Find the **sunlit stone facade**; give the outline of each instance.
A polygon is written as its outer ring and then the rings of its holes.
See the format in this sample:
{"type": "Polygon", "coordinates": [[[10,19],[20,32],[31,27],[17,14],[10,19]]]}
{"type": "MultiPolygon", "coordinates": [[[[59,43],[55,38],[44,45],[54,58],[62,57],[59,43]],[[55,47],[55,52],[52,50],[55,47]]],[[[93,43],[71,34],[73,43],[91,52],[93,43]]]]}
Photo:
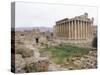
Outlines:
{"type": "Polygon", "coordinates": [[[65,39],[70,40],[90,40],[88,39],[92,38],[93,34],[92,32],[93,18],[92,19],[88,18],[88,13],[84,13],[84,15],[76,16],[75,17],[70,19],[66,18],[56,22],[56,25],[54,27],[54,34],[56,37],[65,39]]]}

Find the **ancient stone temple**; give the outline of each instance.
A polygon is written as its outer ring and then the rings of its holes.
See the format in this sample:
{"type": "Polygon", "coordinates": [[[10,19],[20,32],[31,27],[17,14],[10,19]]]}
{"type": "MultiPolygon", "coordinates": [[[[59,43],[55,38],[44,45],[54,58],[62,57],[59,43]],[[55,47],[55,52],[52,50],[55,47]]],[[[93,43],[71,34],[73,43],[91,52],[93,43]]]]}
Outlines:
{"type": "Polygon", "coordinates": [[[57,21],[55,26],[54,27],[54,34],[56,37],[68,40],[87,40],[91,39],[93,35],[92,30],[93,20],[95,19],[91,18],[93,19],[88,18],[88,13],[84,13],[84,15],[76,16],[73,18],[69,19],[67,18],[57,21]]]}

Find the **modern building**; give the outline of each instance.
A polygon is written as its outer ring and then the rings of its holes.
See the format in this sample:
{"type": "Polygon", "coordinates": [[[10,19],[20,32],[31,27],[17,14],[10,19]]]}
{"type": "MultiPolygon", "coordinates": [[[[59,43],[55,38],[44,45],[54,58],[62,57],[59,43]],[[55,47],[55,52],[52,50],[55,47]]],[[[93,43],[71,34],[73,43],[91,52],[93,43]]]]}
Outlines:
{"type": "Polygon", "coordinates": [[[76,16],[73,18],[69,19],[67,18],[57,21],[55,26],[54,27],[54,36],[62,39],[70,40],[74,40],[79,41],[77,40],[81,41],[83,40],[86,41],[90,41],[93,36],[92,28],[93,26],[93,20],[95,19],[91,18],[92,19],[88,18],[88,13],[84,13],[84,15],[76,16]]]}

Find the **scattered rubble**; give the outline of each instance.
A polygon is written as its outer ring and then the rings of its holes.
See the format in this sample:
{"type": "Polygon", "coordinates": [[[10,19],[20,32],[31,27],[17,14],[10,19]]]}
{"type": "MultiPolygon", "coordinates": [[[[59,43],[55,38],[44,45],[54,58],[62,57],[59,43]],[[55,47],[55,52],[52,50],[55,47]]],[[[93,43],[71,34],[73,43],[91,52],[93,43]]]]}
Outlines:
{"type": "MultiPolygon", "coordinates": [[[[48,45],[49,46],[56,46],[61,44],[61,42],[57,40],[53,41],[53,40],[47,43],[48,44],[43,43],[35,44],[35,40],[31,38],[32,39],[28,39],[28,35],[26,39],[26,35],[22,34],[24,35],[21,35],[21,38],[19,34],[16,38],[18,38],[15,42],[15,54],[16,52],[15,57],[15,71],[16,73],[31,72],[36,72],[51,71],[63,71],[67,70],[80,69],[84,69],[97,68],[97,51],[95,50],[88,51],[90,52],[86,55],[84,55],[80,57],[76,56],[78,57],[73,57],[68,60],[70,61],[66,60],[65,63],[60,64],[56,64],[49,59],[49,55],[48,57],[46,53],[45,53],[41,55],[41,52],[40,54],[39,49],[44,47],[48,45]]],[[[42,39],[41,41],[43,41],[42,39]]],[[[13,58],[12,60],[14,60],[13,58]]],[[[42,38],[43,40],[43,37],[42,38]]],[[[46,42],[46,39],[45,40],[46,42]]]]}
{"type": "Polygon", "coordinates": [[[23,69],[25,66],[25,62],[23,58],[22,59],[22,55],[18,54],[15,54],[15,71],[16,73],[25,72],[23,69]]]}

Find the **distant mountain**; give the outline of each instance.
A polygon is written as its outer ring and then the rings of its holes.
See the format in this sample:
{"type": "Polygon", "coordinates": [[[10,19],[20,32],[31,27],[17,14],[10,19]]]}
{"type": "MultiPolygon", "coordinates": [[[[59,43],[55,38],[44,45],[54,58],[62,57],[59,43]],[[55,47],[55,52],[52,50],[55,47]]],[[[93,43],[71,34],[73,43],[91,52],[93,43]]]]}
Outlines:
{"type": "Polygon", "coordinates": [[[15,28],[15,31],[30,31],[34,29],[38,29],[42,32],[44,32],[48,31],[53,32],[53,28],[49,27],[22,27],[18,28],[15,28]]]}

